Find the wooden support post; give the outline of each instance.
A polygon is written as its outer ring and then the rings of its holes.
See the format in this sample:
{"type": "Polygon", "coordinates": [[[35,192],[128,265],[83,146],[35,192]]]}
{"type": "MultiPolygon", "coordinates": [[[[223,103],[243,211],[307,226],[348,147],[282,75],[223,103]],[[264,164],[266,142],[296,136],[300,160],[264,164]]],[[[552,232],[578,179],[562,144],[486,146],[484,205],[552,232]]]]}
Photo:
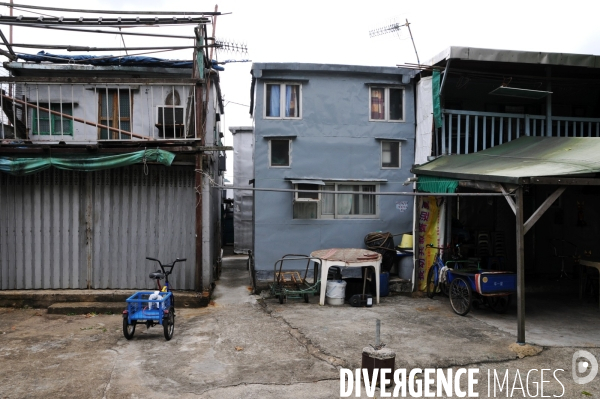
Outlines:
{"type": "Polygon", "coordinates": [[[196,165],[195,166],[195,186],[196,196],[195,219],[195,247],[196,251],[195,262],[195,287],[196,291],[201,292],[203,291],[203,276],[202,258],[203,256],[202,249],[202,188],[203,154],[199,151],[195,156],[196,165]]]}
{"type": "Polygon", "coordinates": [[[555,190],[540,206],[531,216],[524,224],[524,234],[526,234],[529,230],[561,195],[565,191],[567,187],[563,186],[555,190]]]}
{"type": "Polygon", "coordinates": [[[517,329],[517,344],[525,344],[525,294],[524,271],[524,239],[523,206],[523,187],[521,186],[516,191],[515,212],[516,216],[516,232],[517,266],[517,320],[518,324],[517,329]]]}
{"type": "Polygon", "coordinates": [[[505,196],[506,197],[504,197],[513,211],[513,213],[517,214],[516,213],[516,208],[514,200],[509,196],[507,191],[502,184],[500,185],[501,191],[505,196]]]}

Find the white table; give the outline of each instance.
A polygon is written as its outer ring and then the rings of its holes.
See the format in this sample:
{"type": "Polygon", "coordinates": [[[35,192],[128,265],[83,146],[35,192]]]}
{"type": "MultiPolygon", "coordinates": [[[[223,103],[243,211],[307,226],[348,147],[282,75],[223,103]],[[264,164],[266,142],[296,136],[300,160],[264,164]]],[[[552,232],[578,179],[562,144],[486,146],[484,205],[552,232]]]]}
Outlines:
{"type": "Polygon", "coordinates": [[[379,253],[365,249],[349,248],[334,248],[332,249],[324,249],[315,251],[311,253],[311,257],[319,258],[322,260],[320,281],[321,279],[320,296],[320,305],[324,305],[325,299],[328,270],[331,266],[356,267],[372,267],[375,269],[376,289],[376,303],[379,304],[380,300],[380,270],[382,257],[379,253]]]}
{"type": "MultiPolygon", "coordinates": [[[[582,266],[585,266],[595,268],[600,272],[600,261],[594,261],[582,259],[580,259],[579,262],[582,266]]],[[[587,275],[585,279],[581,278],[580,289],[580,300],[583,294],[583,289],[585,289],[585,282],[587,279],[587,275]]],[[[599,290],[599,304],[600,302],[600,288],[599,290]]]]}

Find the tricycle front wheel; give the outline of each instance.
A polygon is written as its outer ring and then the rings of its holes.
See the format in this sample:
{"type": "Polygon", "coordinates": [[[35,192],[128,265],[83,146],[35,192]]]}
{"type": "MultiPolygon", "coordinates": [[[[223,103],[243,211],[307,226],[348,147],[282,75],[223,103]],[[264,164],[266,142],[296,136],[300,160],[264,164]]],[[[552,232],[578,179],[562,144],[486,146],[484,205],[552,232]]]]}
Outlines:
{"type": "Polygon", "coordinates": [[[131,325],[128,322],[128,318],[124,316],[123,321],[123,332],[124,336],[127,340],[131,340],[133,338],[136,326],[136,321],[132,321],[131,325]]]}
{"type": "Polygon", "coordinates": [[[450,301],[453,311],[457,314],[463,316],[467,314],[470,310],[471,306],[472,292],[471,288],[468,282],[464,279],[460,277],[456,277],[451,283],[449,291],[450,301]]]}
{"type": "Polygon", "coordinates": [[[171,340],[173,336],[174,330],[174,322],[175,318],[174,309],[173,307],[170,307],[168,313],[168,314],[163,317],[163,322],[164,336],[167,341],[171,340]]]}

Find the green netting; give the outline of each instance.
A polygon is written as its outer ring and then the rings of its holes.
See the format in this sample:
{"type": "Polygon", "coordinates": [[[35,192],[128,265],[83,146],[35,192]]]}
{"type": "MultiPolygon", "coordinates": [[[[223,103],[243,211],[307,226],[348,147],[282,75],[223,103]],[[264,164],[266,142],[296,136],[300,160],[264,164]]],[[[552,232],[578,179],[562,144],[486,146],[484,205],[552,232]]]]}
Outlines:
{"type": "Polygon", "coordinates": [[[440,97],[440,74],[439,70],[433,70],[432,83],[433,107],[434,123],[436,129],[442,127],[442,117],[440,97]]]}
{"type": "Polygon", "coordinates": [[[456,180],[442,177],[419,175],[417,183],[417,191],[421,192],[438,193],[455,193],[459,182],[460,181],[456,180]]]}
{"type": "Polygon", "coordinates": [[[39,172],[52,166],[59,169],[78,171],[94,171],[127,166],[134,164],[147,162],[160,163],[166,166],[170,166],[176,156],[173,153],[158,149],[149,149],[131,153],[112,155],[68,155],[36,157],[26,158],[13,156],[11,157],[0,157],[0,171],[17,176],[27,175],[39,172]]]}

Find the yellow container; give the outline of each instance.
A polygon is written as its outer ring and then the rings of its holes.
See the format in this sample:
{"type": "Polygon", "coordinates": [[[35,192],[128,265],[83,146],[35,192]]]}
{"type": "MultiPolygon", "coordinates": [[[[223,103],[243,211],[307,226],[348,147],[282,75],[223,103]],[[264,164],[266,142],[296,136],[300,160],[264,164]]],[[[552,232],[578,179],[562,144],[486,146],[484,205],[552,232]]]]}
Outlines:
{"type": "Polygon", "coordinates": [[[413,235],[409,234],[403,234],[401,242],[398,246],[401,249],[413,249],[413,235]]]}

